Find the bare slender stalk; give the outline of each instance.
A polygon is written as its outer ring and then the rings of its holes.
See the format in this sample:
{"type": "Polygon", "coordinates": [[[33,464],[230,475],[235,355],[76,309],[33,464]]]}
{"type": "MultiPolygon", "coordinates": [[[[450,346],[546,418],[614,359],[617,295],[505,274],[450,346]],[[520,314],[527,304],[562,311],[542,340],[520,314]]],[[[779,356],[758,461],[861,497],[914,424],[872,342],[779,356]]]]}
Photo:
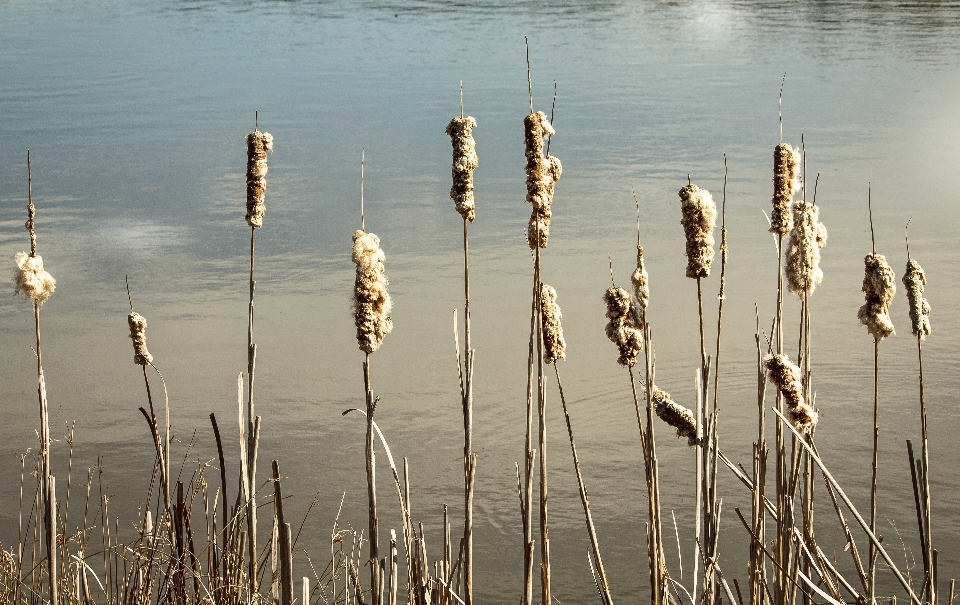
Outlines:
{"type": "Polygon", "coordinates": [[[580,468],[569,415],[557,364],[555,360],[554,365],[561,402],[567,426],[577,480],[588,532],[594,556],[598,578],[598,585],[604,605],[613,605],[612,597],[601,557],[599,544],[589,505],[589,499],[580,468]]]}

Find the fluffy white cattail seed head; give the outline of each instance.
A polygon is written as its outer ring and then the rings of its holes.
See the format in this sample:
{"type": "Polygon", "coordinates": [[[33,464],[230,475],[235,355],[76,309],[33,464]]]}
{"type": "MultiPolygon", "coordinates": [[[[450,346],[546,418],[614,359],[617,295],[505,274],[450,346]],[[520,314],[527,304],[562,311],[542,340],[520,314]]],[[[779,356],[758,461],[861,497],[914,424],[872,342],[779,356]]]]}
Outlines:
{"type": "Polygon", "coordinates": [[[565,359],[565,342],[561,325],[562,315],[556,300],[557,295],[554,288],[546,284],[541,284],[540,295],[541,318],[542,334],[544,349],[544,359],[547,364],[554,363],[559,359],[565,359]]]}
{"type": "Polygon", "coordinates": [[[265,132],[254,131],[246,136],[248,157],[246,177],[247,185],[247,212],[245,218],[248,224],[252,227],[258,228],[262,227],[265,210],[264,199],[265,195],[267,167],[267,152],[273,150],[273,136],[265,132]]]}
{"type": "Polygon", "coordinates": [[[665,422],[676,429],[678,438],[687,437],[689,446],[696,446],[700,441],[693,412],[672,400],[670,394],[654,386],[652,397],[656,414],[665,422]]]}
{"type": "Polygon", "coordinates": [[[808,434],[816,424],[818,420],[818,414],[804,400],[802,373],[799,367],[790,360],[786,355],[778,354],[769,354],[763,357],[763,362],[767,370],[768,379],[775,385],[782,395],[796,429],[802,433],[808,434]]]}
{"type": "Polygon", "coordinates": [[[931,308],[927,300],[923,295],[926,278],[924,270],[916,261],[911,258],[907,262],[905,274],[901,280],[905,287],[909,305],[909,313],[911,321],[913,334],[919,336],[921,341],[931,334],[931,326],[929,317],[931,312],[931,308]]]}
{"type": "Polygon", "coordinates": [[[800,149],[791,147],[788,143],[780,143],[774,150],[774,193],[772,201],[772,207],[770,232],[783,236],[788,234],[793,227],[793,217],[791,211],[791,203],[794,196],[801,186],[800,168],[801,156],[800,149]]]}
{"type": "Polygon", "coordinates": [[[628,292],[620,288],[612,286],[605,292],[604,299],[607,306],[606,318],[609,320],[604,331],[608,338],[618,346],[620,354],[618,360],[618,364],[630,367],[635,366],[639,354],[642,350],[643,342],[642,327],[635,307],[628,292]]]}
{"type": "Polygon", "coordinates": [[[14,273],[15,293],[22,293],[33,302],[42,305],[55,290],[56,280],[44,269],[42,257],[38,255],[31,255],[25,252],[18,252],[15,257],[17,268],[14,273]]]}
{"type": "Polygon", "coordinates": [[[703,190],[694,184],[688,184],[679,191],[682,215],[681,225],[683,226],[686,238],[686,254],[688,258],[686,276],[693,279],[708,277],[715,254],[713,247],[715,242],[713,235],[717,214],[716,204],[707,190],[703,190]]]}
{"type": "Polygon", "coordinates": [[[822,281],[823,275],[820,265],[820,250],[825,246],[827,238],[827,229],[819,220],[819,207],[799,200],[793,206],[793,228],[790,233],[786,265],[786,274],[789,291],[801,297],[805,294],[809,296],[822,281]]]}
{"type": "Polygon", "coordinates": [[[544,136],[556,134],[544,113],[539,111],[529,114],[524,120],[527,195],[526,199],[533,207],[527,233],[528,245],[533,249],[547,247],[550,223],[552,215],[551,208],[556,182],[561,178],[562,166],[559,160],[553,156],[544,156],[544,136]]]}
{"type": "Polygon", "coordinates": [[[646,270],[643,255],[643,248],[638,245],[637,260],[636,268],[631,277],[631,282],[633,286],[637,302],[641,310],[645,311],[648,306],[650,297],[648,278],[648,274],[646,270]]]}
{"type": "Polygon", "coordinates": [[[134,363],[138,365],[144,366],[152,363],[153,357],[149,352],[147,348],[145,332],[147,326],[147,322],[145,318],[135,311],[131,311],[128,316],[128,323],[130,331],[130,337],[133,341],[134,353],[134,363]]]}
{"type": "Polygon", "coordinates": [[[865,304],[858,310],[858,317],[874,337],[878,341],[895,334],[894,326],[889,315],[889,308],[896,292],[895,277],[894,271],[887,263],[884,256],[876,254],[870,254],[865,257],[865,272],[862,289],[865,294],[865,304]]]}
{"type": "Polygon", "coordinates": [[[358,230],[353,236],[353,248],[352,259],[356,266],[356,274],[353,303],[359,348],[369,354],[377,350],[386,335],[391,332],[393,326],[390,314],[392,302],[387,290],[387,282],[384,266],[385,256],[379,245],[380,241],[376,235],[358,230]]]}
{"type": "Polygon", "coordinates": [[[471,131],[478,125],[473,117],[454,117],[447,126],[445,132],[450,136],[453,149],[452,170],[453,184],[450,193],[451,199],[455,202],[456,210],[464,219],[472,222],[475,218],[475,206],[473,176],[473,171],[478,167],[478,157],[476,153],[476,144],[471,131]]]}

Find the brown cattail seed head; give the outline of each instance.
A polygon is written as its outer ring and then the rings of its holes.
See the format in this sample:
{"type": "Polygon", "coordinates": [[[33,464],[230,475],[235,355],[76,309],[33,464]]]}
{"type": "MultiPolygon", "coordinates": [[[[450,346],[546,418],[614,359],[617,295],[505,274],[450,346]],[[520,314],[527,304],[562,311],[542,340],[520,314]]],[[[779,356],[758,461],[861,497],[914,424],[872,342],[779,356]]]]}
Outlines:
{"type": "Polygon", "coordinates": [[[258,228],[262,227],[265,210],[264,202],[266,182],[265,178],[268,170],[267,163],[267,152],[273,150],[273,138],[270,133],[256,131],[246,136],[248,158],[246,175],[247,183],[247,212],[245,218],[248,224],[252,227],[258,228]]]}
{"type": "Polygon", "coordinates": [[[909,313],[911,321],[913,334],[919,336],[921,341],[931,334],[931,326],[929,318],[931,312],[931,308],[927,300],[923,296],[926,279],[925,273],[920,265],[912,258],[908,260],[902,282],[905,287],[909,305],[909,313]]]}
{"type": "Polygon", "coordinates": [[[618,364],[631,367],[636,364],[638,356],[642,349],[643,343],[642,327],[635,307],[628,292],[618,287],[610,287],[603,296],[607,307],[606,317],[609,321],[604,330],[608,338],[618,346],[620,354],[618,364]]]}
{"type": "Polygon", "coordinates": [[[478,125],[473,117],[454,117],[447,126],[446,133],[450,136],[453,149],[452,172],[453,184],[450,193],[450,197],[455,203],[457,212],[465,219],[472,222],[475,218],[475,207],[473,177],[473,171],[478,167],[478,157],[476,153],[476,144],[471,131],[478,125]]]}
{"type": "Polygon", "coordinates": [[[547,284],[541,284],[540,293],[541,321],[545,360],[549,365],[559,359],[565,359],[565,341],[563,335],[561,322],[562,316],[560,309],[556,301],[556,290],[547,284]]]}
{"type": "Polygon", "coordinates": [[[665,422],[677,430],[677,437],[688,437],[688,445],[693,446],[700,442],[696,425],[696,421],[692,411],[675,402],[670,398],[670,394],[654,387],[652,398],[656,414],[665,422]]]}
{"type": "Polygon", "coordinates": [[[648,279],[648,275],[645,266],[643,255],[643,248],[638,245],[637,250],[637,263],[636,268],[631,277],[631,282],[633,286],[637,302],[641,310],[645,311],[648,306],[650,297],[648,279]]]}
{"type": "Polygon", "coordinates": [[[895,334],[893,323],[889,315],[889,308],[896,291],[895,274],[882,255],[870,254],[865,257],[865,272],[862,289],[865,294],[865,304],[858,310],[858,317],[878,342],[885,338],[895,334]]]}
{"type": "Polygon", "coordinates": [[[528,115],[524,120],[527,195],[526,200],[531,203],[533,208],[528,227],[527,240],[531,249],[546,248],[549,236],[549,230],[552,214],[551,209],[556,181],[562,176],[562,165],[556,157],[550,156],[544,157],[543,139],[547,135],[556,134],[543,112],[536,112],[528,115]]]}
{"type": "Polygon", "coordinates": [[[783,236],[787,235],[793,227],[793,217],[791,211],[791,203],[795,194],[799,190],[801,185],[799,168],[801,160],[800,150],[782,142],[774,150],[774,193],[772,201],[772,207],[770,232],[783,236]]]}
{"type": "Polygon", "coordinates": [[[686,276],[693,279],[708,277],[715,254],[713,247],[715,242],[713,235],[717,213],[716,205],[708,191],[701,189],[694,184],[688,184],[679,191],[682,215],[681,225],[683,226],[686,238],[686,254],[688,258],[686,276]]]}
{"type": "Polygon", "coordinates": [[[138,365],[144,366],[152,363],[153,357],[147,349],[145,331],[147,327],[147,322],[145,318],[135,311],[131,311],[128,316],[128,323],[130,331],[130,337],[133,341],[134,353],[134,362],[138,365]]]}
{"type": "Polygon", "coordinates": [[[17,268],[14,273],[15,293],[21,292],[35,304],[43,304],[55,290],[56,281],[49,273],[44,270],[42,257],[38,255],[31,255],[25,252],[18,252],[15,257],[17,268]]]}
{"type": "Polygon", "coordinates": [[[388,293],[384,265],[385,256],[379,245],[380,241],[376,235],[358,230],[353,236],[353,248],[352,259],[356,266],[356,276],[354,290],[354,312],[359,348],[369,354],[376,351],[386,335],[391,332],[393,325],[389,314],[393,304],[388,293]]]}
{"type": "Polygon", "coordinates": [[[827,238],[827,230],[819,220],[819,210],[817,206],[798,200],[793,206],[793,228],[790,233],[786,265],[786,274],[789,291],[801,297],[805,294],[809,296],[822,281],[823,274],[820,268],[820,250],[825,246],[827,238]]]}
{"type": "Polygon", "coordinates": [[[778,389],[783,396],[791,418],[797,430],[807,435],[818,422],[818,414],[804,400],[802,376],[801,370],[786,355],[778,354],[768,354],[763,359],[769,379],[778,389]]]}

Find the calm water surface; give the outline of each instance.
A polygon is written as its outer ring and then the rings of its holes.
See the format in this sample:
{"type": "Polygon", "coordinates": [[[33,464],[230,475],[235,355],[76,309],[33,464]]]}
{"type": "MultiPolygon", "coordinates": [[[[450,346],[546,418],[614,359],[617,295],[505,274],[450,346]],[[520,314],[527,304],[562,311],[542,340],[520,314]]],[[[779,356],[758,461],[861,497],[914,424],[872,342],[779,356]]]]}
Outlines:
{"type": "MultiPolygon", "coordinates": [[[[636,234],[632,187],[641,201],[660,385],[689,405],[699,356],[695,284],[686,278],[676,191],[690,178],[720,198],[725,153],[730,247],[720,380],[722,450],[746,463],[756,428],[755,303],[765,327],[775,311],[776,256],[764,216],[771,194],[771,152],[780,138],[776,101],[784,71],[783,137],[796,146],[804,135],[810,183],[819,172],[817,200],[830,237],[822,262],[826,278],[812,300],[819,450],[863,510],[868,504],[873,369],[871,340],[857,322],[863,255],[871,250],[866,208],[867,182],[872,183],[877,246],[900,274],[905,261],[903,226],[911,216],[911,251],[927,270],[935,333],[924,347],[931,429],[935,530],[944,580],[960,571],[960,506],[956,501],[960,391],[960,277],[960,207],[960,3],[778,2],[258,2],[6,2],[0,12],[0,255],[8,259],[25,247],[26,149],[32,149],[40,252],[59,287],[43,309],[44,359],[55,436],[76,420],[74,471],[102,464],[102,484],[114,511],[133,516],[149,477],[153,452],[138,407],[145,403],[139,370],[131,363],[123,277],[129,274],[136,308],[149,319],[149,344],[170,389],[176,450],[190,464],[216,457],[208,413],[230,427],[236,414],[235,375],[245,369],[248,234],[244,213],[245,136],[259,110],[261,128],[274,134],[265,226],[257,235],[258,412],[264,416],[260,460],[280,459],[296,515],[318,500],[305,527],[305,549],[321,558],[343,494],[342,524],[366,527],[362,421],[339,412],[362,404],[361,362],[350,315],[350,235],[359,225],[359,155],[366,148],[366,226],[382,238],[395,306],[395,329],[372,361],[379,419],[395,453],[411,460],[414,511],[437,548],[443,503],[460,515],[462,435],[452,331],[452,309],[462,305],[460,220],[448,198],[450,147],[443,127],[459,109],[458,86],[463,80],[465,111],[478,119],[477,221],[470,227],[473,334],[476,349],[477,593],[482,602],[515,601],[520,593],[521,546],[514,463],[522,458],[531,260],[523,236],[529,209],[524,202],[522,119],[528,107],[523,35],[530,36],[534,105],[548,111],[557,81],[554,152],[564,163],[543,279],[558,289],[569,353],[561,367],[582,463],[614,596],[633,600],[645,594],[642,465],[628,379],[603,333],[609,252],[618,283],[628,283],[636,234]]],[[[915,354],[902,287],[892,311],[900,335],[881,344],[881,534],[914,565],[917,542],[904,439],[919,439],[915,354]]],[[[0,306],[0,539],[7,547],[15,535],[20,453],[34,446],[37,422],[31,311],[10,287],[0,306]]],[[[549,390],[551,520],[555,594],[563,603],[595,598],[584,555],[588,545],[553,384],[549,390]]],[[[683,542],[685,582],[689,584],[692,553],[693,454],[660,426],[664,511],[675,511],[683,542]]],[[[732,509],[750,506],[743,488],[721,475],[725,516],[721,549],[725,576],[744,578],[747,538],[732,509]]],[[[825,501],[819,520],[824,550],[844,555],[825,501]]],[[[789,343],[795,342],[800,306],[793,296],[786,303],[789,343]]],[[[706,282],[708,326],[715,326],[717,273],[706,282]]],[[[382,484],[386,528],[400,524],[388,484],[382,484]]],[[[62,440],[53,447],[55,474],[66,474],[67,446],[62,440]]],[[[670,548],[670,571],[679,579],[677,550],[670,548]]]]}

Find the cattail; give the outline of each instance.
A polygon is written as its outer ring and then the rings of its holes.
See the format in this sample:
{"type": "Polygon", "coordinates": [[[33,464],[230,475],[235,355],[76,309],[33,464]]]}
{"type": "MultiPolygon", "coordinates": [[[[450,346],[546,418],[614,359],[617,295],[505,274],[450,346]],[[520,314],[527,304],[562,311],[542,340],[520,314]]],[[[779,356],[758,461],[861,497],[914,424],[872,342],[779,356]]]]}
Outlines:
{"type": "Polygon", "coordinates": [[[134,363],[143,366],[151,364],[153,360],[153,356],[149,352],[147,348],[145,332],[148,323],[144,317],[135,311],[131,311],[128,316],[128,323],[130,331],[130,337],[133,341],[134,353],[134,363]]]}
{"type": "Polygon", "coordinates": [[[774,193],[772,201],[772,211],[770,219],[770,232],[783,236],[789,234],[793,227],[793,216],[791,212],[791,203],[795,194],[800,188],[801,184],[799,168],[801,160],[800,148],[792,148],[789,144],[781,142],[774,150],[774,193]]]}
{"type": "Polygon", "coordinates": [[[609,321],[605,329],[607,337],[618,346],[620,353],[618,363],[625,366],[632,367],[636,364],[638,356],[642,349],[643,343],[642,328],[634,305],[628,292],[620,288],[613,286],[608,288],[604,296],[607,307],[606,317],[609,321]]]}
{"type": "Polygon", "coordinates": [[[265,210],[264,202],[266,182],[265,178],[268,170],[267,163],[267,152],[273,150],[273,138],[271,134],[257,131],[247,135],[248,159],[246,176],[247,180],[247,213],[245,217],[248,224],[252,227],[258,228],[262,227],[265,210]]]}
{"type": "Polygon", "coordinates": [[[763,358],[763,362],[767,369],[768,378],[778,389],[782,395],[792,420],[798,431],[808,434],[816,424],[818,420],[818,414],[804,400],[802,376],[801,369],[785,355],[779,354],[768,354],[763,358]]]}
{"type": "Polygon", "coordinates": [[[448,125],[445,132],[450,136],[453,149],[452,171],[453,185],[450,191],[450,196],[455,203],[457,212],[465,219],[472,222],[475,218],[475,207],[473,177],[473,171],[478,167],[478,157],[476,153],[476,144],[471,131],[477,126],[476,120],[471,116],[466,117],[454,117],[448,125]]]}
{"type": "Polygon", "coordinates": [[[645,266],[643,255],[643,249],[638,243],[637,250],[637,261],[636,268],[631,277],[631,282],[634,287],[635,296],[641,310],[645,312],[648,305],[650,296],[648,280],[648,275],[645,266]]]}
{"type": "Polygon", "coordinates": [[[865,294],[865,304],[858,310],[858,317],[874,337],[878,341],[895,334],[894,326],[889,315],[889,308],[896,291],[895,274],[882,255],[870,254],[865,257],[865,273],[862,290],[865,294]]]}
{"type": "Polygon", "coordinates": [[[688,258],[686,276],[694,279],[708,277],[715,254],[713,247],[715,242],[712,234],[714,229],[717,215],[716,205],[708,191],[701,189],[694,184],[688,184],[679,191],[681,202],[682,218],[681,222],[686,236],[686,254],[688,258]]]}
{"type": "Polygon", "coordinates": [[[696,421],[692,411],[673,401],[670,394],[654,386],[652,398],[656,414],[669,425],[677,429],[677,437],[688,437],[688,445],[693,446],[700,442],[696,425],[696,421]]]}
{"type": "Polygon", "coordinates": [[[393,325],[389,314],[392,307],[392,302],[388,293],[384,265],[385,256],[379,245],[380,241],[377,235],[359,230],[352,236],[354,241],[352,259],[357,266],[354,290],[354,310],[359,348],[369,354],[376,351],[386,335],[391,332],[393,325]]]}
{"type": "Polygon", "coordinates": [[[827,229],[819,220],[819,207],[799,200],[793,206],[793,227],[790,234],[786,266],[786,274],[789,291],[800,296],[811,295],[824,278],[820,267],[820,250],[825,246],[827,238],[827,229]]]}
{"type": "Polygon", "coordinates": [[[524,120],[527,194],[526,200],[532,204],[533,208],[528,227],[527,240],[531,249],[547,247],[550,223],[552,215],[551,207],[553,200],[555,183],[561,177],[562,167],[560,160],[553,156],[544,157],[543,142],[544,136],[556,134],[544,113],[539,111],[529,114],[524,120]]]}
{"type": "Polygon", "coordinates": [[[906,266],[906,270],[902,280],[905,287],[909,305],[909,313],[911,321],[913,334],[919,336],[921,341],[931,334],[931,326],[929,318],[931,312],[931,308],[927,300],[923,295],[926,278],[925,273],[920,265],[910,257],[906,266]]]}
{"type": "Polygon", "coordinates": [[[554,363],[558,360],[565,359],[565,341],[563,335],[561,322],[562,318],[561,311],[556,301],[556,292],[554,288],[546,284],[541,284],[540,295],[541,321],[544,349],[544,359],[547,364],[554,363]]]}
{"type": "Polygon", "coordinates": [[[34,303],[42,305],[55,290],[56,281],[49,273],[44,270],[42,257],[38,255],[31,255],[25,252],[18,252],[15,257],[17,268],[14,273],[15,293],[22,293],[34,303]]]}

